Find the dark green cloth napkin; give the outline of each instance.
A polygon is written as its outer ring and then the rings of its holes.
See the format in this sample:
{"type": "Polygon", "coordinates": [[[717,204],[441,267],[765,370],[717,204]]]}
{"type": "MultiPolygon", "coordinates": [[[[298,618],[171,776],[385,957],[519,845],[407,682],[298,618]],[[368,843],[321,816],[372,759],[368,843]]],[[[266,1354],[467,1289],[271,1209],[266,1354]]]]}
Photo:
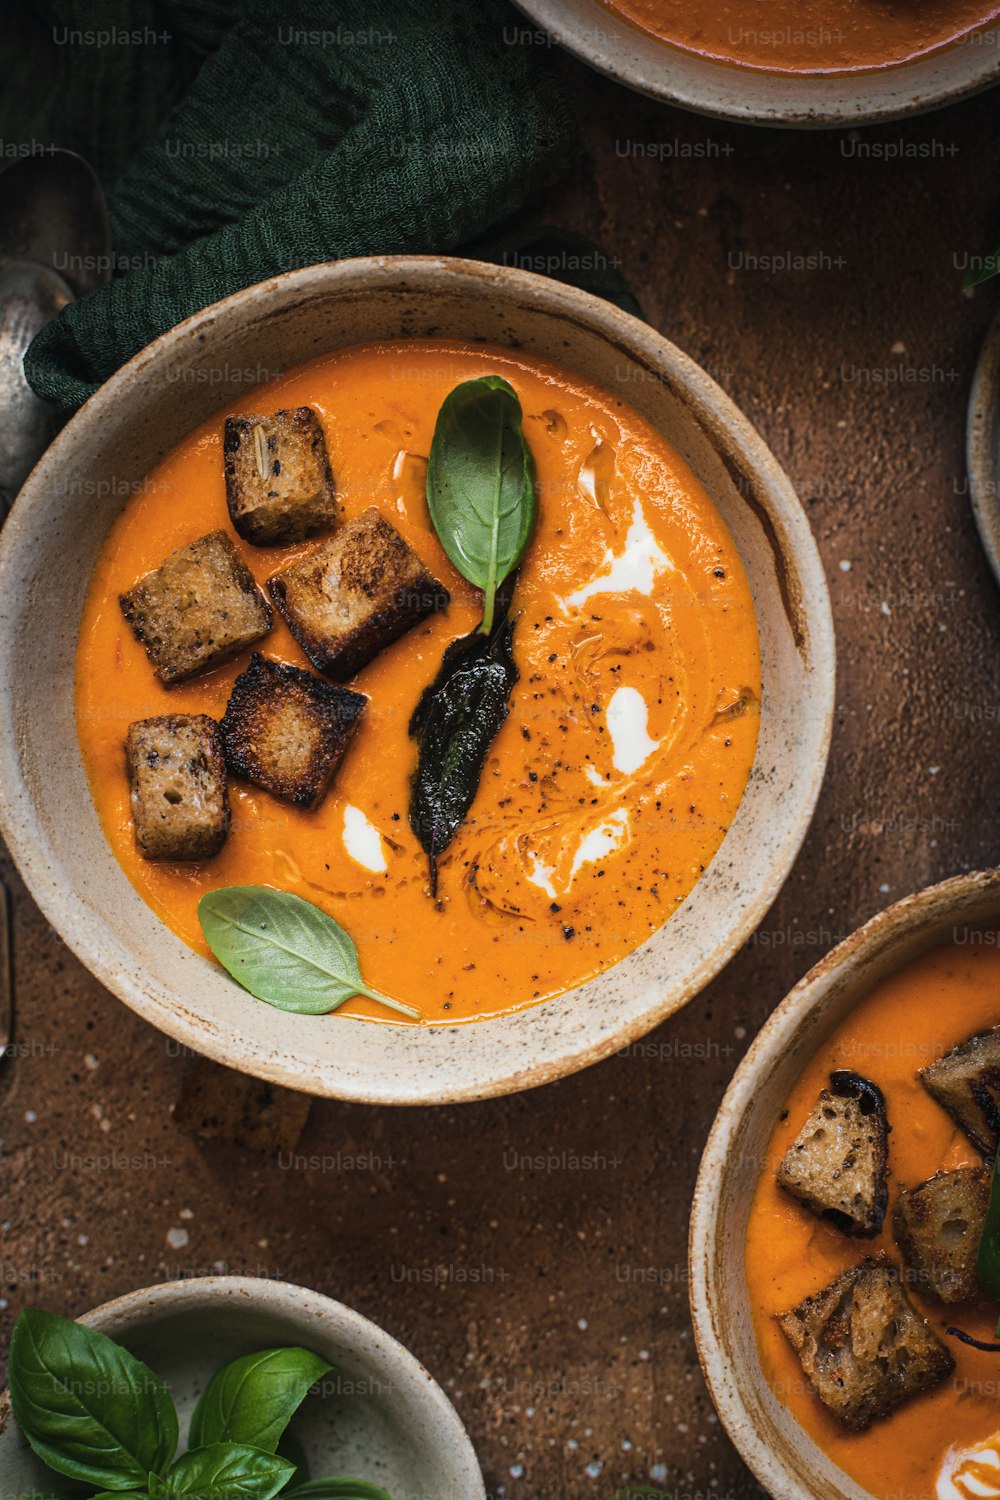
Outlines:
{"type": "MultiPolygon", "coordinates": [[[[20,91],[35,101],[20,117],[39,136],[84,152],[110,181],[116,277],[109,285],[70,306],[35,338],[24,364],[34,390],[68,416],[113,371],[165,329],[229,293],[294,267],[357,254],[452,250],[510,214],[530,192],[552,181],[573,151],[570,127],[543,48],[515,45],[514,34],[524,27],[504,0],[241,0],[172,0],[160,5],[122,0],[35,0],[20,91]],[[85,39],[116,28],[124,34],[118,42],[85,39]]],[[[11,131],[9,92],[0,111],[0,130],[11,131]]]]}

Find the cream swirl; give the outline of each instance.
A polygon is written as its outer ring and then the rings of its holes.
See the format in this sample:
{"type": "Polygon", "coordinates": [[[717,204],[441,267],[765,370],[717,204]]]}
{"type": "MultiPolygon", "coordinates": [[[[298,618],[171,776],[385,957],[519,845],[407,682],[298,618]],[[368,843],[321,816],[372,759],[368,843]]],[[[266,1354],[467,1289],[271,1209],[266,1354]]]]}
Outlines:
{"type": "Polygon", "coordinates": [[[936,1500],[992,1500],[1000,1495],[1000,1433],[994,1433],[978,1447],[964,1449],[955,1447],[949,1449],[942,1463],[936,1483],[936,1500]]]}

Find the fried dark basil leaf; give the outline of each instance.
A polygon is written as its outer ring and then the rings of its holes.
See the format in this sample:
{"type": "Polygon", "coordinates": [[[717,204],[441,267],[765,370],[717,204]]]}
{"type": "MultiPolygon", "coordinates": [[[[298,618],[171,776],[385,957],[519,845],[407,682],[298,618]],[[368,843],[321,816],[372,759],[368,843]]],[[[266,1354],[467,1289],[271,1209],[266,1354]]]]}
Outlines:
{"type": "Polygon", "coordinates": [[[437,896],[438,859],[448,847],[475,799],[488,752],[508,713],[510,693],[519,675],[512,653],[513,621],[505,615],[509,596],[496,602],[504,609],[489,636],[477,632],[452,643],[445,654],[437,677],[423,694],[410,721],[410,734],[419,744],[418,765],[411,786],[410,825],[429,858],[431,894],[437,896]]]}

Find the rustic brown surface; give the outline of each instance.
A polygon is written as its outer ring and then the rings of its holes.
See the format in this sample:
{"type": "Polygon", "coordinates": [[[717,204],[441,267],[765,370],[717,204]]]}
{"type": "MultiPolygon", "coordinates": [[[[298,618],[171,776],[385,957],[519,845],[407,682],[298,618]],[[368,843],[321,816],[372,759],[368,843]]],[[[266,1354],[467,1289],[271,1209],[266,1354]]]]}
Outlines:
{"type": "Polygon", "coordinates": [[[964,488],[964,409],[974,361],[998,293],[991,286],[963,299],[956,261],[987,247],[997,228],[997,95],[859,138],[914,155],[860,159],[844,134],[785,134],[722,126],[644,101],[566,61],[589,151],[576,183],[533,215],[533,223],[572,225],[615,250],[651,321],[713,372],[771,443],[806,504],[828,568],[839,638],[840,684],[831,767],[812,833],[764,929],[701,998],[632,1053],[529,1095],[455,1109],[385,1111],[317,1102],[298,1148],[311,1167],[182,1130],[173,1114],[187,1060],[82,971],[14,880],[20,1054],[2,1063],[1,1343],[25,1302],[71,1313],[150,1281],[224,1268],[292,1279],[334,1295],[373,1317],[414,1350],[451,1394],[477,1445],[491,1496],[517,1500],[609,1500],[616,1486],[657,1476],[684,1495],[743,1496],[757,1491],[715,1419],[698,1370],[687,1308],[685,1257],[688,1202],[708,1125],[728,1079],[756,1029],[793,982],[838,938],[897,897],[932,880],[998,861],[997,721],[1000,716],[1000,597],[979,548],[964,488]],[[821,257],[813,269],[747,270],[745,254],[821,257]]]}

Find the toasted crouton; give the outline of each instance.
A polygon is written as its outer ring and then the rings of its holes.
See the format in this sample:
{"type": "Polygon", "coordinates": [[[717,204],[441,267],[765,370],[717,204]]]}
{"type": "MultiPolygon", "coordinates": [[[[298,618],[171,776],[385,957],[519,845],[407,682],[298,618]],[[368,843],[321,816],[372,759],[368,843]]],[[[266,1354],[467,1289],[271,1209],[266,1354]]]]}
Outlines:
{"type": "Polygon", "coordinates": [[[432,612],[448,605],[449,595],[394,528],[375,508],[369,508],[304,558],[268,580],[272,598],[314,667],[337,680],[345,681],[361,669],[378,652],[432,612]]]}
{"type": "Polygon", "coordinates": [[[780,1164],[777,1174],[779,1185],[808,1206],[815,1213],[829,1219],[847,1234],[870,1238],[880,1231],[887,1203],[887,1139],[889,1131],[883,1096],[875,1084],[845,1070],[832,1073],[830,1090],[822,1090],[816,1106],[780,1164]]]}
{"type": "Polygon", "coordinates": [[[232,523],[241,536],[257,546],[286,545],[301,541],[314,530],[332,523],[336,516],[334,484],[323,430],[315,412],[309,407],[297,407],[266,416],[240,416],[226,419],[224,439],[224,464],[227,502],[232,523]]]}
{"type": "Polygon", "coordinates": [[[267,659],[255,651],[246,670],[237,677],[222,723],[222,733],[228,767],[233,775],[246,779],[285,800],[314,810],[323,799],[358,727],[368,700],[362,695],[324,681],[299,668],[267,659]]]}
{"type": "Polygon", "coordinates": [[[990,1198],[991,1173],[987,1168],[966,1168],[937,1173],[918,1187],[901,1190],[893,1219],[896,1238],[918,1290],[929,1292],[945,1304],[965,1301],[978,1294],[977,1256],[990,1198]]]}
{"type": "Polygon", "coordinates": [[[922,1070],[919,1076],[928,1091],[956,1121],[983,1155],[993,1156],[1000,1142],[1000,1027],[970,1037],[922,1070]]]}
{"type": "Polygon", "coordinates": [[[875,1419],[886,1416],[909,1399],[941,1382],[954,1368],[954,1359],[910,1302],[896,1272],[883,1255],[846,1270],[828,1286],[778,1318],[818,1397],[849,1430],[866,1431],[875,1419]]]}
{"type": "Polygon", "coordinates": [[[175,714],[135,721],[129,726],[126,742],[126,757],[130,788],[130,799],[137,843],[143,857],[150,860],[204,860],[218,853],[227,838],[230,820],[225,759],[218,724],[209,716],[175,714]]]}
{"type": "Polygon", "coordinates": [[[143,576],[120,600],[121,609],[164,684],[173,684],[212,667],[240,651],[269,632],[273,621],[273,611],[226,534],[217,530],[170,554],[159,568],[143,576]]]}

